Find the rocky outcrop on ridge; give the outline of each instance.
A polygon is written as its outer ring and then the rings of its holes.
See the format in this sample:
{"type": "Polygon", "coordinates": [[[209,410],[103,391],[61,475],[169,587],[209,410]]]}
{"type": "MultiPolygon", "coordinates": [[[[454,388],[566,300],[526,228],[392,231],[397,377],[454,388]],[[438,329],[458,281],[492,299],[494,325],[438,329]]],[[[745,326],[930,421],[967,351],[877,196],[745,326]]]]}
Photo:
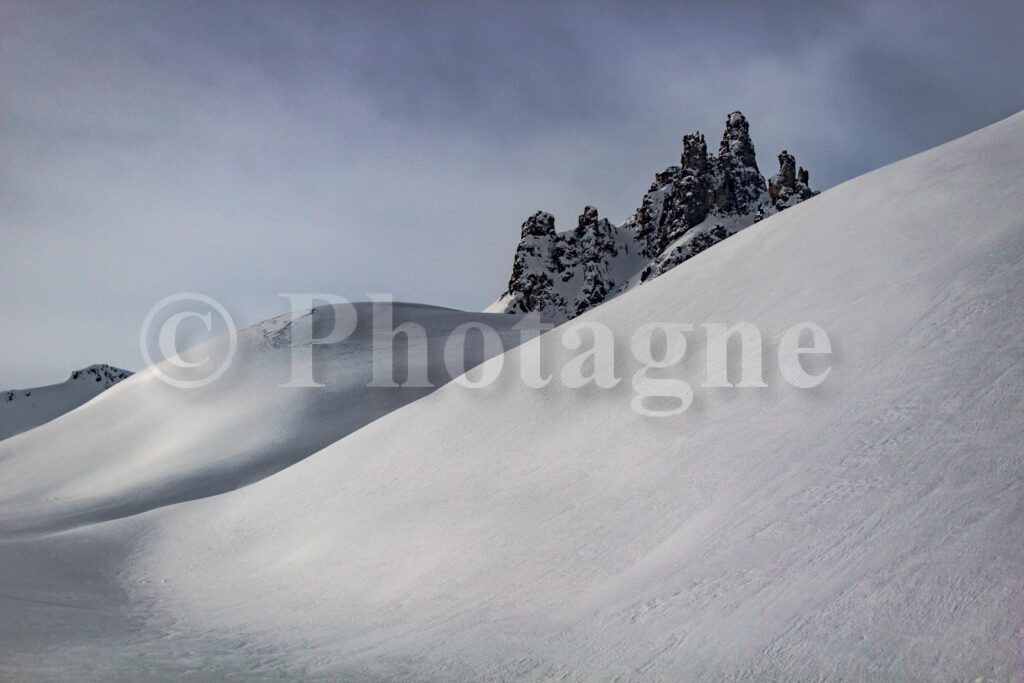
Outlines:
{"type": "Polygon", "coordinates": [[[813,196],[807,170],[796,166],[795,158],[784,150],[779,156],[780,171],[768,180],[759,171],[747,119],[738,111],[728,115],[717,155],[709,153],[703,133],[685,134],[680,163],[657,174],[637,211],[620,226],[613,225],[592,206],[585,207],[572,231],[556,232],[554,216],[540,210],[524,221],[508,287],[493,309],[509,312],[537,312],[558,321],[570,319],[623,291],[659,275],[757,221],[813,196]]]}

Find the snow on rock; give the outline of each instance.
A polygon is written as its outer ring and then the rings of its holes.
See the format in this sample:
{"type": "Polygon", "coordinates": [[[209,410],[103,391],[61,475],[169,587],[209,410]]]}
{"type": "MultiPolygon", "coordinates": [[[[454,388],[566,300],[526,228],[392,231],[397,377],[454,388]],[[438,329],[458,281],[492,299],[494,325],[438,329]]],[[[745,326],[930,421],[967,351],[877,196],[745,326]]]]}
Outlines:
{"type": "Polygon", "coordinates": [[[96,364],[72,372],[68,380],[57,384],[29,389],[0,391],[0,440],[29,430],[54,419],[80,406],[119,382],[131,376],[131,372],[105,364],[96,364]]]}
{"type": "Polygon", "coordinates": [[[565,243],[568,236],[559,237],[554,231],[554,217],[546,212],[538,211],[527,219],[522,226],[521,240],[516,252],[513,264],[512,278],[517,284],[515,309],[525,311],[564,310],[567,301],[557,292],[552,275],[563,271],[562,260],[567,257],[565,243]]]}
{"type": "Polygon", "coordinates": [[[619,227],[599,218],[596,207],[588,206],[580,216],[575,230],[557,234],[552,214],[537,212],[523,224],[522,238],[515,257],[507,291],[487,311],[521,312],[534,310],[560,322],[572,318],[640,283],[659,275],[757,221],[813,196],[807,170],[796,168],[794,157],[784,150],[779,156],[780,172],[766,183],[758,168],[748,122],[739,111],[728,116],[717,156],[709,155],[703,133],[685,134],[680,164],[658,174],[635,214],[619,227]]]}

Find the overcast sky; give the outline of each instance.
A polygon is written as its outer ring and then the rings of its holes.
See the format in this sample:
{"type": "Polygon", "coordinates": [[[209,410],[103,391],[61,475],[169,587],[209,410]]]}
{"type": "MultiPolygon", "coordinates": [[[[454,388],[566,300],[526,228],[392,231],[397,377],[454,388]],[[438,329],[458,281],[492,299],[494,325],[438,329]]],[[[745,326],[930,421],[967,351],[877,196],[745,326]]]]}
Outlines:
{"type": "Polygon", "coordinates": [[[241,324],[254,322],[287,309],[282,292],[323,291],[358,300],[373,292],[391,292],[399,299],[477,310],[494,300],[507,282],[521,221],[538,208],[551,211],[565,230],[587,202],[617,223],[637,207],[655,172],[677,162],[683,133],[700,129],[717,142],[727,113],[738,108],[747,115],[763,172],[775,173],[777,151],[788,148],[820,189],[987,125],[1024,108],[1024,10],[1021,2],[901,3],[650,3],[519,4],[515,3],[61,2],[3,0],[0,14],[0,388],[31,386],[63,380],[72,369],[99,361],[139,369],[138,331],[144,315],[157,300],[179,291],[200,291],[221,301],[241,324]]]}

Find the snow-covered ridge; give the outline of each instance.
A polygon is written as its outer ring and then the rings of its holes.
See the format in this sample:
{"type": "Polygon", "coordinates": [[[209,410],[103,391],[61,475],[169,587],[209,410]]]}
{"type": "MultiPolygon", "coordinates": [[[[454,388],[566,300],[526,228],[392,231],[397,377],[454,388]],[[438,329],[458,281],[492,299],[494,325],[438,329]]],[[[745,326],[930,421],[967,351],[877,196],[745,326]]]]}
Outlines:
{"type": "MultiPolygon", "coordinates": [[[[236,356],[228,371],[216,381],[200,388],[182,389],[165,384],[158,375],[167,364],[145,369],[104,394],[103,398],[43,426],[0,443],[0,530],[57,529],[134,513],[243,486],[286,467],[402,405],[422,397],[452,379],[444,361],[444,344],[455,327],[468,322],[483,322],[496,331],[505,350],[522,341],[522,317],[461,311],[417,304],[376,304],[388,307],[395,328],[411,322],[423,328],[428,348],[414,347],[407,353],[401,336],[395,343],[395,377],[400,384],[411,364],[423,365],[432,387],[371,388],[373,351],[372,304],[356,303],[342,309],[326,306],[302,313],[281,315],[238,331],[236,356]],[[331,333],[340,311],[355,318],[353,331],[341,342],[314,345],[310,352],[312,378],[323,387],[286,387],[293,372],[292,325],[297,318],[309,319],[318,339],[331,333]]],[[[197,358],[219,358],[230,341],[219,336],[189,351],[197,358]]],[[[479,336],[466,337],[466,367],[477,365],[488,356],[479,336]]],[[[188,370],[200,376],[208,369],[200,366],[188,370]]]]}
{"type": "MultiPolygon", "coordinates": [[[[326,436],[330,416],[368,401],[367,393],[281,396],[265,389],[287,366],[283,318],[250,329],[232,373],[191,406],[142,372],[79,411],[0,445],[0,679],[586,680],[1020,680],[1024,639],[1024,450],[1024,192],[1024,113],[982,131],[845,183],[751,228],[656,279],[582,315],[624,337],[647,322],[751,321],[769,337],[793,323],[810,319],[827,330],[835,344],[830,381],[812,392],[780,387],[710,390],[678,420],[650,420],[630,411],[616,390],[529,388],[518,380],[519,353],[505,353],[503,380],[477,392],[450,384],[265,477],[270,449],[326,436]],[[227,466],[238,489],[196,500],[194,486],[227,466]],[[154,507],[153,491],[182,504],[154,507]]],[[[554,368],[575,355],[563,325],[526,344],[546,350],[554,368]]],[[[313,358],[320,371],[351,367],[363,347],[338,345],[313,358]]],[[[395,321],[434,318],[439,333],[465,313],[410,309],[395,321]]],[[[628,378],[634,367],[601,358],[602,368],[628,378]]],[[[699,381],[685,361],[664,374],[699,381]]]]}
{"type": "Polygon", "coordinates": [[[680,165],[659,172],[637,211],[619,227],[600,217],[595,206],[586,206],[572,231],[556,232],[554,216],[539,210],[524,222],[507,291],[487,311],[494,312],[538,312],[560,321],[574,317],[598,304],[659,275],[753,223],[813,196],[807,170],[797,167],[795,158],[785,150],[778,156],[780,172],[766,181],[759,170],[747,120],[739,111],[728,116],[717,156],[709,154],[703,133],[684,135],[680,165]]]}
{"type": "Polygon", "coordinates": [[[68,380],[57,384],[28,389],[0,391],[0,439],[4,439],[44,424],[82,405],[107,389],[131,376],[131,372],[105,364],[96,364],[72,372],[68,380]]]}
{"type": "MultiPolygon", "coordinates": [[[[583,314],[625,337],[645,322],[751,321],[767,334],[806,319],[822,324],[836,344],[829,381],[811,392],[785,387],[710,390],[680,419],[654,421],[631,412],[615,390],[530,389],[517,380],[517,352],[505,354],[505,380],[482,392],[451,384],[385,417],[276,475],[235,492],[160,511],[126,528],[146,539],[131,557],[125,585],[139,603],[157,605],[173,632],[194,634],[186,647],[220,638],[223,667],[251,667],[254,660],[281,674],[343,679],[546,680],[1019,680],[1024,629],[1024,418],[1024,164],[1024,114],[970,136],[851,181],[766,220],[650,283],[583,314]]],[[[551,368],[578,354],[562,345],[570,323],[531,341],[551,354],[551,368]]],[[[664,375],[699,382],[685,362],[664,375]]]]}

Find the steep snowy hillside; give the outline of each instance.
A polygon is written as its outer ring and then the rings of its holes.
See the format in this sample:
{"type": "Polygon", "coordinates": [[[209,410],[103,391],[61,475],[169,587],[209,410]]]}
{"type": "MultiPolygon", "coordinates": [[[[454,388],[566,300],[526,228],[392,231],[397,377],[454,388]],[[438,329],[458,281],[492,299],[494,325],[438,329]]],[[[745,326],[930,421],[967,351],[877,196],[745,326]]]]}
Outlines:
{"type": "Polygon", "coordinates": [[[131,372],[104,364],[97,364],[72,372],[68,380],[61,383],[32,389],[0,391],[0,440],[31,429],[47,422],[80,406],[115,384],[131,376],[131,372]]]}
{"type": "MultiPolygon", "coordinates": [[[[240,491],[152,514],[132,526],[145,535],[124,575],[132,595],[152,603],[173,628],[225,639],[262,663],[284,662],[312,673],[448,678],[528,677],[688,679],[789,678],[1008,680],[1022,675],[1024,624],[1024,365],[1024,114],[973,135],[857,179],[760,224],[653,282],[586,314],[625,337],[644,322],[752,321],[766,336],[767,389],[704,389],[699,359],[670,372],[695,386],[695,405],[684,415],[657,421],[629,410],[631,364],[620,357],[621,386],[614,391],[525,388],[519,380],[515,352],[503,356],[505,382],[482,394],[451,385],[390,415],[281,473],[240,491]],[[771,360],[783,330],[803,320],[819,323],[833,340],[832,375],[818,390],[802,391],[781,383],[771,360]]],[[[564,326],[542,337],[556,368],[573,355],[561,347],[564,326]]],[[[701,335],[691,335],[690,359],[702,358],[701,335]]]]}
{"type": "MultiPolygon", "coordinates": [[[[44,426],[0,443],[0,529],[59,529],[89,521],[109,519],[192,498],[218,493],[249,483],[289,465],[392,410],[432,391],[430,387],[370,388],[372,347],[371,304],[356,304],[338,319],[338,331],[354,316],[355,330],[339,343],[314,345],[312,378],[324,387],[297,388],[280,386],[289,382],[292,363],[291,330],[297,319],[286,314],[240,331],[236,359],[223,377],[207,386],[183,390],[163,383],[152,369],[144,370],[87,405],[44,426]]],[[[395,304],[392,310],[393,326],[414,322],[425,327],[429,353],[413,352],[412,357],[425,365],[430,382],[436,386],[450,380],[443,358],[445,338],[460,324],[483,320],[499,332],[506,349],[520,342],[519,317],[462,312],[421,305],[395,304]]],[[[335,308],[321,307],[311,313],[317,339],[332,334],[335,308]]],[[[218,358],[227,341],[220,337],[193,351],[196,358],[218,358]]],[[[479,336],[467,336],[467,368],[485,358],[479,336]]],[[[403,337],[398,337],[394,377],[403,383],[407,371],[403,337]]],[[[202,377],[202,365],[191,372],[202,377]]]]}
{"type": "MultiPolygon", "coordinates": [[[[201,422],[203,404],[188,424],[173,421],[184,404],[154,404],[149,433],[132,444],[138,460],[95,477],[75,442],[96,426],[69,425],[84,409],[4,444],[8,450],[64,424],[69,432],[32,448],[37,461],[9,450],[0,453],[1,480],[21,491],[0,508],[0,628],[2,677],[167,678],[168,674],[204,678],[679,680],[1020,680],[1024,667],[1024,355],[1024,113],[964,138],[856,179],[763,222],[579,318],[611,327],[619,344],[619,358],[596,362],[624,379],[614,390],[524,387],[519,362],[540,348],[553,369],[577,355],[568,324],[484,365],[503,363],[502,380],[484,391],[448,384],[275,474],[231,492],[55,534],[28,536],[14,531],[67,526],[66,496],[117,498],[166,455],[185,460],[178,479],[162,478],[165,501],[191,470],[204,475],[231,451],[231,439],[201,422]],[[693,386],[695,402],[683,415],[655,420],[634,413],[629,338],[639,326],[655,321],[696,324],[684,362],[662,372],[693,386]],[[766,389],[704,388],[702,322],[754,322],[763,333],[766,389]],[[834,354],[805,360],[809,370],[832,365],[826,383],[810,391],[782,383],[775,357],[783,331],[805,320],[825,328],[834,354]],[[188,428],[204,434],[180,443],[188,428]]],[[[249,446],[290,444],[325,415],[297,411],[271,429],[246,419],[229,431],[249,446]]],[[[149,390],[137,376],[86,407],[99,406],[135,388],[139,402],[149,390]]],[[[266,401],[254,385],[231,396],[233,404],[266,401]]],[[[226,407],[209,418],[213,424],[234,415],[226,407]]]]}
{"type": "Polygon", "coordinates": [[[727,117],[718,155],[710,155],[702,133],[684,135],[681,162],[657,174],[639,209],[620,227],[600,218],[596,207],[586,206],[574,230],[556,233],[554,216],[540,210],[524,221],[507,291],[487,310],[493,312],[539,312],[559,322],[577,316],[592,307],[657,276],[754,223],[817,194],[809,188],[809,172],[796,166],[795,158],[784,149],[779,156],[780,172],[766,181],[759,170],[747,120],[738,110],[727,117]]]}

